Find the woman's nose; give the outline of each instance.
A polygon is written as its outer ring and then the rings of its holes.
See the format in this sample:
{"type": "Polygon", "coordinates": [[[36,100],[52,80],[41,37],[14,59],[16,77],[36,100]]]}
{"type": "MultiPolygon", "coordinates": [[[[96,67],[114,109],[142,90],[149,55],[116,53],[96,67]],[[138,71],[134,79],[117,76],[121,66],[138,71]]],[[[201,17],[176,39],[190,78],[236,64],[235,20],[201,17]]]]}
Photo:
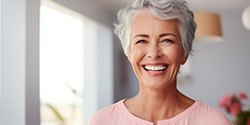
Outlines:
{"type": "Polygon", "coordinates": [[[163,54],[159,45],[157,44],[154,44],[150,45],[148,49],[147,56],[149,58],[156,59],[162,57],[163,54]]]}

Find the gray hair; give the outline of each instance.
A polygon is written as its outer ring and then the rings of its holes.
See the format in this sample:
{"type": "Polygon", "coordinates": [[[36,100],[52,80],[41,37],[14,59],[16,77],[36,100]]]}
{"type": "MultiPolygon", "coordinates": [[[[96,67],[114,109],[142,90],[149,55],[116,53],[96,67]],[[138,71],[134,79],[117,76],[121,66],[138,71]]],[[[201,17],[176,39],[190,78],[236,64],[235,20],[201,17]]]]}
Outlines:
{"type": "Polygon", "coordinates": [[[164,20],[177,19],[179,23],[179,28],[181,39],[182,45],[186,55],[187,55],[191,52],[192,48],[193,41],[196,28],[196,24],[193,18],[194,18],[193,12],[189,10],[187,6],[187,2],[183,0],[135,0],[135,1],[125,8],[119,10],[118,15],[117,13],[118,22],[119,23],[115,24],[114,23],[115,27],[114,33],[117,35],[121,42],[125,54],[128,56],[130,43],[131,27],[130,28],[131,22],[131,21],[133,17],[137,11],[145,8],[148,9],[151,14],[160,19],[164,20]]]}

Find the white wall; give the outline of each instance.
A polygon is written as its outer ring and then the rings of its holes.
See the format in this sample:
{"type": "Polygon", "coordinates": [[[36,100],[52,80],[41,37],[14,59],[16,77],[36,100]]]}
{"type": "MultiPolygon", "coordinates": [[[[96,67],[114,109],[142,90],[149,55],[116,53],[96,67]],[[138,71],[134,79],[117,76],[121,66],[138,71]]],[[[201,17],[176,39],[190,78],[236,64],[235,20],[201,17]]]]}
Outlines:
{"type": "MultiPolygon", "coordinates": [[[[191,73],[191,77],[188,83],[179,84],[178,87],[182,92],[195,99],[197,99],[218,108],[218,100],[223,96],[228,93],[244,91],[250,96],[250,55],[249,57],[250,49],[250,31],[247,31],[243,26],[241,22],[241,10],[232,10],[221,12],[222,27],[224,38],[223,42],[194,42],[194,48],[195,52],[193,54],[190,58],[191,73]]],[[[130,97],[136,94],[138,90],[138,83],[131,68],[130,64],[126,61],[125,57],[119,57],[118,54],[115,54],[117,59],[121,58],[123,61],[119,64],[115,64],[116,72],[120,71],[120,75],[114,74],[121,79],[116,79],[117,85],[115,85],[115,101],[118,101],[119,99],[126,98],[130,97]]],[[[115,46],[120,48],[119,43],[115,46]]]]}
{"type": "MultiPolygon", "coordinates": [[[[2,34],[0,29],[0,99],[1,99],[1,50],[2,52],[1,45],[2,41],[1,34],[2,34]]],[[[2,28],[1,29],[2,20],[1,22],[2,18],[2,13],[1,15],[2,11],[1,13],[2,8],[1,4],[2,6],[1,2],[2,4],[2,0],[0,0],[0,28],[1,30],[2,28]]]]}
{"type": "Polygon", "coordinates": [[[187,94],[194,98],[198,99],[211,105],[218,108],[218,100],[226,94],[243,91],[247,93],[250,97],[250,60],[249,56],[250,50],[250,31],[247,31],[243,26],[241,22],[241,10],[232,10],[228,11],[221,12],[222,25],[223,31],[224,40],[218,43],[214,42],[204,42],[200,41],[195,43],[194,49],[195,51],[193,56],[191,56],[191,83],[187,84],[179,85],[179,88],[187,94]]]}
{"type": "Polygon", "coordinates": [[[24,125],[25,123],[25,24],[25,5],[24,1],[17,1],[19,0],[14,1],[2,0],[2,25],[1,29],[2,37],[2,61],[2,80],[1,78],[2,86],[2,96],[0,102],[0,124],[13,125],[17,124],[24,125]],[[11,118],[15,120],[11,120],[11,118]]]}
{"type": "Polygon", "coordinates": [[[39,85],[37,80],[35,80],[26,74],[32,74],[32,76],[37,77],[38,75],[37,71],[38,67],[38,63],[30,60],[38,56],[38,50],[36,50],[38,45],[38,25],[39,4],[39,0],[2,0],[2,17],[1,21],[2,25],[1,30],[1,40],[2,44],[1,53],[2,58],[1,63],[1,74],[2,90],[0,102],[0,124],[7,125],[34,125],[39,123],[39,110],[37,109],[39,102],[39,98],[37,89],[39,85]],[[36,93],[30,93],[29,90],[36,91],[36,93]],[[29,106],[29,109],[25,108],[29,106]]]}
{"type": "Polygon", "coordinates": [[[84,104],[83,103],[84,111],[84,124],[88,124],[87,123],[90,118],[96,111],[105,106],[112,103],[113,101],[113,55],[112,57],[113,50],[112,31],[111,33],[110,28],[102,25],[98,25],[89,23],[85,25],[86,30],[85,31],[85,38],[84,38],[86,42],[84,44],[84,59],[88,61],[84,61],[84,92],[83,96],[84,104]]]}
{"type": "Polygon", "coordinates": [[[98,85],[99,86],[97,91],[99,96],[98,97],[98,101],[99,101],[98,105],[98,109],[102,108],[102,107],[107,105],[113,102],[113,90],[114,83],[113,62],[114,64],[113,59],[113,36],[111,28],[107,27],[108,26],[99,25],[97,32],[98,34],[97,38],[98,44],[97,48],[98,56],[97,60],[98,66],[96,72],[97,70],[98,82],[97,81],[98,85]]]}

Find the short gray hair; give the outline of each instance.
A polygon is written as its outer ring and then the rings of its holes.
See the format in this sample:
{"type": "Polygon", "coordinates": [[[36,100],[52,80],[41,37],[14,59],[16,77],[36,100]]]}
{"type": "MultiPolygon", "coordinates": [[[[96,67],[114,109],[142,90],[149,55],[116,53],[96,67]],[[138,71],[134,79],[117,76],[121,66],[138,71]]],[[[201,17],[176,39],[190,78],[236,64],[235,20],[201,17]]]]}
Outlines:
{"type": "Polygon", "coordinates": [[[191,52],[192,48],[193,41],[196,28],[196,24],[194,20],[194,16],[192,11],[187,7],[187,2],[183,0],[135,0],[135,1],[125,8],[119,10],[118,15],[117,13],[118,22],[119,23],[115,24],[114,23],[115,27],[114,33],[117,35],[121,42],[125,54],[128,55],[129,51],[131,30],[131,21],[133,17],[137,11],[145,8],[148,9],[151,14],[160,19],[164,20],[177,19],[179,23],[179,28],[181,39],[182,45],[186,55],[187,55],[191,52]]]}

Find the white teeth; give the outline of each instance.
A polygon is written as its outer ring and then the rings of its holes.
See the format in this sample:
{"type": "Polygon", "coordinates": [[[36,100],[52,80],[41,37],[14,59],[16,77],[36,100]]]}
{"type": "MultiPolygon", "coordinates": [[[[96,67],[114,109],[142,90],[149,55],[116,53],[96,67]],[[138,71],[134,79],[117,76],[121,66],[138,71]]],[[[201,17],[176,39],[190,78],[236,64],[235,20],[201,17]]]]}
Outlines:
{"type": "Polygon", "coordinates": [[[146,64],[145,69],[154,71],[158,71],[161,70],[159,71],[164,70],[166,69],[166,66],[161,65],[157,66],[151,66],[147,65],[146,64]]]}

